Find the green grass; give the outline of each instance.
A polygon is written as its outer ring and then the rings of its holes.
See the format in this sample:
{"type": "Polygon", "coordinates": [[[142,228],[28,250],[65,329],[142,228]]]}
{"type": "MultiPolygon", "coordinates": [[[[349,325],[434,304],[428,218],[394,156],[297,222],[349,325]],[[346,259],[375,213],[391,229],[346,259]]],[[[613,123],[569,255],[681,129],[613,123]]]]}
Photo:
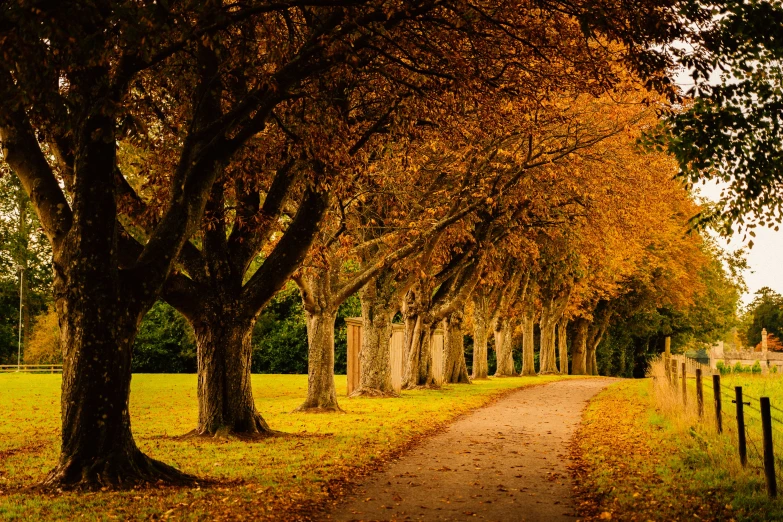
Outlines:
{"type": "MultiPolygon", "coordinates": [[[[764,477],[758,467],[743,468],[739,463],[736,446],[736,432],[731,433],[731,416],[724,416],[727,433],[718,436],[714,428],[714,412],[711,408],[711,388],[705,388],[707,402],[705,416],[702,420],[696,414],[691,394],[691,407],[683,411],[681,398],[659,379],[657,386],[649,379],[621,382],[608,388],[593,399],[586,410],[578,438],[577,453],[582,463],[581,476],[582,514],[588,518],[612,515],[613,520],[676,520],[691,519],[752,521],[783,520],[783,500],[772,501],[767,496],[764,477]]],[[[780,395],[783,382],[778,376],[775,382],[758,377],[740,376],[737,381],[725,379],[724,384],[748,386],[748,393],[780,395]]],[[[732,409],[734,405],[729,402],[724,408],[732,409]]]]}
{"type": "Polygon", "coordinates": [[[339,494],[341,482],[393,454],[416,437],[428,433],[461,414],[481,406],[506,390],[562,379],[558,376],[502,378],[429,390],[404,392],[400,399],[345,399],[346,376],[336,376],[337,390],[345,414],[317,414],[291,413],[306,397],[307,376],[253,375],[253,390],[258,409],[273,428],[292,435],[257,442],[194,440],[180,440],[173,438],[194,429],[197,420],[196,375],[133,375],[131,399],[131,416],[135,438],[143,452],[192,474],[222,481],[222,485],[208,488],[150,488],[138,491],[46,494],[25,489],[41,480],[55,464],[59,449],[59,400],[60,376],[56,375],[0,374],[0,519],[59,519],[79,516],[88,520],[171,518],[183,520],[209,520],[247,516],[258,518],[280,518],[284,512],[290,518],[311,504],[320,504],[339,494]]]}

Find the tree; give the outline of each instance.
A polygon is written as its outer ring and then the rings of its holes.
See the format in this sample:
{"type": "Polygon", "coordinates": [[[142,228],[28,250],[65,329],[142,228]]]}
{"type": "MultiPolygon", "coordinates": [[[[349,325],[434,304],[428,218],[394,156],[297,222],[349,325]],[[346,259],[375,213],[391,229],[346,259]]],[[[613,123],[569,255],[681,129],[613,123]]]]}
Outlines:
{"type": "Polygon", "coordinates": [[[369,7],[363,12],[348,12],[336,6],[329,12],[296,12],[303,25],[289,25],[280,14],[289,6],[225,6],[216,2],[171,5],[168,9],[152,4],[62,2],[33,10],[20,3],[3,10],[0,22],[4,36],[0,54],[0,135],[4,159],[19,177],[34,206],[54,253],[56,302],[64,350],[63,424],[60,462],[44,483],[53,487],[119,487],[141,482],[192,480],[172,468],[144,456],[133,441],[128,410],[132,347],[140,320],[160,294],[188,238],[197,229],[221,167],[272,119],[274,110],[308,79],[320,75],[354,52],[348,41],[364,42],[363,28],[374,23],[393,26],[404,18],[420,14],[398,11],[396,15],[369,7]],[[117,201],[127,196],[132,182],[123,172],[117,142],[137,142],[158,160],[145,166],[144,178],[158,185],[153,192],[155,214],[146,227],[126,227],[133,201],[117,201]],[[305,35],[273,28],[306,28],[305,35]],[[262,51],[275,48],[286,51],[277,54],[262,51]],[[155,124],[151,114],[164,116],[155,124]],[[241,40],[255,45],[231,45],[241,40]],[[260,36],[251,39],[242,30],[260,36]]]}
{"type": "Polygon", "coordinates": [[[46,313],[47,307],[51,301],[51,248],[45,236],[29,199],[17,178],[4,163],[0,163],[0,275],[0,300],[3,311],[0,323],[0,361],[6,364],[17,363],[20,339],[22,344],[21,351],[26,352],[36,317],[40,314],[46,313]],[[22,329],[21,338],[18,331],[21,325],[22,329]]]}
{"type": "Polygon", "coordinates": [[[762,329],[766,329],[768,334],[774,335],[779,339],[783,338],[783,298],[778,293],[767,287],[764,287],[756,292],[754,301],[749,304],[745,313],[748,317],[748,324],[747,329],[744,333],[749,346],[754,346],[759,343],[762,337],[762,329]]]}
{"type": "Polygon", "coordinates": [[[63,364],[62,351],[60,343],[60,335],[57,314],[51,306],[46,312],[38,316],[34,324],[33,329],[26,347],[24,358],[25,364],[63,364]]]}
{"type": "Polygon", "coordinates": [[[157,301],[145,315],[140,326],[133,349],[132,372],[137,373],[194,373],[196,369],[196,349],[194,335],[192,329],[185,319],[173,308],[163,302],[157,301]]]}
{"type": "Polygon", "coordinates": [[[753,228],[762,225],[777,227],[783,214],[781,186],[783,146],[782,123],[783,106],[781,65],[783,43],[767,29],[783,24],[783,6],[778,2],[745,2],[734,0],[722,0],[718,2],[697,3],[686,14],[688,20],[697,30],[690,39],[690,45],[679,51],[678,59],[689,71],[693,86],[687,93],[692,99],[669,110],[665,124],[653,136],[651,142],[670,151],[678,162],[682,178],[695,184],[705,181],[720,181],[724,186],[720,200],[715,207],[703,210],[696,222],[714,225],[723,235],[730,235],[736,230],[743,230],[753,236],[753,228]],[[704,13],[711,13],[705,21],[704,13]]]}

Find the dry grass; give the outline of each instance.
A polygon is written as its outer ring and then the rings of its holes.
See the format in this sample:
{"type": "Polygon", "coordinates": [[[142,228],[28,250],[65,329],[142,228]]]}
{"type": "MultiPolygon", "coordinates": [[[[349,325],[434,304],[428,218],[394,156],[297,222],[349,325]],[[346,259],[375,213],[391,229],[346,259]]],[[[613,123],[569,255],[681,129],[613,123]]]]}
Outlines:
{"type": "MultiPolygon", "coordinates": [[[[749,444],[749,466],[740,465],[737,447],[737,428],[734,405],[724,388],[723,403],[723,434],[717,434],[711,375],[706,375],[704,381],[704,416],[698,416],[694,379],[687,380],[687,405],[683,405],[681,380],[674,386],[667,380],[661,361],[652,363],[650,379],[623,382],[598,395],[588,407],[576,451],[581,466],[577,468],[581,479],[583,500],[582,512],[587,519],[598,519],[602,516],[620,520],[681,520],[687,518],[706,520],[783,520],[783,501],[768,499],[760,458],[749,444]]],[[[777,376],[765,377],[735,376],[748,391],[765,390],[769,392],[783,386],[783,381],[777,376]]],[[[753,439],[758,426],[749,411],[747,415],[749,440],[753,439]]],[[[740,384],[732,379],[723,379],[725,387],[740,384]]]]}

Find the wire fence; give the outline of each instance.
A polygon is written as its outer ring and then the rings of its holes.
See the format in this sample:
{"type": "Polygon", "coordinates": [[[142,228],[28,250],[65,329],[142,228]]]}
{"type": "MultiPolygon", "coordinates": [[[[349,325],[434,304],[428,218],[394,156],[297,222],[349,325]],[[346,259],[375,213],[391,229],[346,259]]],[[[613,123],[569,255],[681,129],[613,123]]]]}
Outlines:
{"type": "Polygon", "coordinates": [[[22,364],[20,365],[0,365],[0,373],[12,373],[16,372],[33,373],[62,373],[63,369],[62,364],[46,364],[38,365],[22,364]]]}
{"type": "Polygon", "coordinates": [[[772,404],[770,397],[752,395],[744,386],[731,386],[721,379],[721,375],[698,361],[681,356],[665,356],[653,365],[653,376],[656,380],[656,393],[675,409],[693,416],[705,427],[710,426],[713,433],[730,441],[741,466],[758,471],[765,476],[768,495],[773,498],[777,497],[777,485],[783,478],[783,409],[772,404]]]}

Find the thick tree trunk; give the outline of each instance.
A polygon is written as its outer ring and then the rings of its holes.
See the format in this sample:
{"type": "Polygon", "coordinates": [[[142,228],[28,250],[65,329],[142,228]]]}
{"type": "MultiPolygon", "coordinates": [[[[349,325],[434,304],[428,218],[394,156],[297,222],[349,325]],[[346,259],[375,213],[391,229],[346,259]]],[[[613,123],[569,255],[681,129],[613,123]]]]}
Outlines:
{"type": "Polygon", "coordinates": [[[534,331],[535,323],[533,314],[523,316],[523,349],[522,372],[522,376],[536,376],[534,357],[535,347],[534,331]]]}
{"type": "Polygon", "coordinates": [[[563,317],[557,324],[557,338],[558,352],[560,363],[560,373],[564,375],[568,375],[568,358],[567,335],[567,330],[568,320],[563,317]]]}
{"type": "Polygon", "coordinates": [[[325,311],[323,312],[306,312],[308,340],[308,391],[306,400],[296,411],[341,411],[337,401],[334,379],[334,326],[336,318],[336,311],[325,311]]]}
{"type": "Polygon", "coordinates": [[[556,365],[555,344],[555,333],[556,321],[550,319],[547,314],[542,313],[542,318],[539,322],[540,332],[540,368],[539,373],[542,375],[559,373],[556,365]]]}
{"type": "Polygon", "coordinates": [[[62,443],[59,463],[44,480],[44,486],[67,489],[76,488],[119,488],[163,480],[170,483],[187,483],[195,480],[167,465],[145,456],[136,446],[131,430],[129,411],[132,347],[137,331],[138,317],[126,311],[118,297],[119,283],[114,270],[95,271],[101,262],[92,256],[78,259],[74,255],[70,261],[55,260],[55,291],[63,358],[63,372],[61,401],[62,443]]]}
{"type": "Polygon", "coordinates": [[[432,325],[424,320],[423,316],[417,315],[405,317],[405,329],[404,354],[406,358],[403,376],[403,389],[415,389],[425,387],[435,387],[436,383],[434,378],[431,348],[431,340],[433,329],[432,325]]]}
{"type": "Polygon", "coordinates": [[[588,374],[586,354],[587,354],[587,338],[589,322],[586,318],[579,318],[575,321],[574,336],[571,347],[572,353],[572,375],[583,375],[588,374]]]}
{"type": "Polygon", "coordinates": [[[392,321],[398,307],[391,303],[394,292],[380,286],[386,281],[381,278],[377,278],[368,283],[360,292],[361,298],[363,323],[362,342],[360,352],[360,379],[359,388],[353,392],[352,396],[365,396],[388,397],[397,396],[392,385],[392,379],[390,355],[390,344],[393,331],[392,321]]]}
{"type": "Polygon", "coordinates": [[[473,319],[474,331],[472,379],[486,379],[488,376],[487,343],[488,345],[488,310],[487,301],[484,296],[479,295],[474,300],[474,312],[473,319]]]}
{"type": "Polygon", "coordinates": [[[253,327],[252,321],[235,320],[236,314],[224,309],[224,312],[214,314],[209,318],[200,318],[194,325],[198,355],[198,388],[199,416],[197,429],[193,431],[193,435],[222,437],[232,435],[242,438],[255,438],[270,435],[272,431],[255,407],[252,391],[251,374],[252,347],[251,338],[253,327]]]}
{"type": "Polygon", "coordinates": [[[512,338],[511,323],[509,317],[501,317],[496,321],[495,332],[495,345],[497,360],[497,368],[494,377],[504,377],[516,375],[514,368],[512,352],[512,338]]]}
{"type": "Polygon", "coordinates": [[[593,341],[588,341],[586,347],[586,375],[597,375],[597,362],[596,353],[597,343],[591,342],[593,341]]]}
{"type": "Polygon", "coordinates": [[[61,401],[62,439],[59,462],[44,481],[44,486],[56,488],[115,488],[155,482],[184,483],[194,479],[164,464],[147,457],[136,446],[131,430],[129,411],[132,347],[142,315],[150,308],[159,289],[149,282],[120,271],[114,176],[116,161],[113,118],[96,110],[74,133],[77,146],[72,204],[73,220],[66,234],[53,243],[56,305],[63,351],[63,368],[61,401]]]}
{"type": "Polygon", "coordinates": [[[464,353],[464,340],[462,328],[463,313],[458,311],[453,313],[443,321],[444,333],[444,360],[443,383],[459,383],[470,384],[470,380],[468,375],[464,353]]]}

